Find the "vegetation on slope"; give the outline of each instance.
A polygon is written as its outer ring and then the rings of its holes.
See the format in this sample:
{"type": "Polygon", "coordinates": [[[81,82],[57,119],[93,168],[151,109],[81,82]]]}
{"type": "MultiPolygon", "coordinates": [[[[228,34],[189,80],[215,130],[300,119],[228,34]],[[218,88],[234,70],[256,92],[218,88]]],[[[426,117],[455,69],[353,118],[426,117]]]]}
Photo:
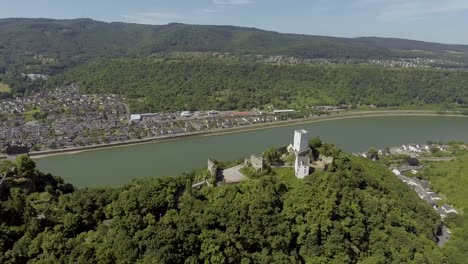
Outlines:
{"type": "Polygon", "coordinates": [[[51,74],[96,58],[112,58],[124,56],[145,56],[155,53],[171,51],[215,51],[241,54],[286,55],[307,58],[332,58],[336,59],[351,58],[357,59],[380,58],[396,58],[401,56],[400,51],[405,51],[407,57],[418,57],[422,55],[412,50],[426,51],[429,58],[439,54],[455,57],[468,52],[468,45],[451,45],[399,39],[367,38],[359,38],[355,39],[291,34],[283,34],[251,28],[224,26],[174,24],[156,26],[121,23],[108,23],[86,19],[62,20],[11,18],[9,19],[0,19],[0,74],[9,69],[21,69],[51,74]]]}
{"type": "MultiPolygon", "coordinates": [[[[235,55],[283,55],[304,58],[320,58],[342,60],[392,59],[405,58],[438,58],[451,61],[468,62],[468,45],[451,45],[399,39],[359,38],[354,39],[290,34],[283,34],[251,28],[227,26],[212,26],[173,24],[156,26],[121,23],[107,23],[86,19],[64,20],[11,18],[9,19],[0,19],[0,78],[11,87],[14,95],[29,93],[42,89],[42,83],[31,82],[22,74],[37,73],[53,75],[100,58],[142,58],[157,54],[163,54],[173,52],[212,52],[229,53],[235,55]]],[[[2,98],[12,95],[1,93],[2,98]]]]}
{"type": "MultiPolygon", "coordinates": [[[[73,186],[69,184],[65,184],[60,177],[55,177],[49,174],[42,173],[36,170],[35,164],[28,156],[18,156],[14,163],[8,160],[0,162],[0,200],[7,200],[10,198],[12,189],[20,189],[20,192],[27,194],[39,192],[59,191],[61,193],[67,193],[73,190],[73,186]]],[[[14,219],[14,215],[9,215],[14,219]]]]}
{"type": "Polygon", "coordinates": [[[376,66],[358,65],[336,65],[332,66],[314,65],[275,65],[229,60],[195,57],[190,59],[124,59],[102,60],[79,67],[49,80],[49,85],[53,86],[77,81],[89,92],[103,92],[120,93],[128,97],[132,111],[164,111],[214,109],[224,110],[241,109],[249,109],[272,104],[276,108],[303,108],[315,105],[360,104],[382,106],[397,106],[431,104],[456,105],[468,103],[468,72],[461,72],[419,69],[390,69],[376,66]]]}
{"type": "Polygon", "coordinates": [[[427,165],[425,169],[418,175],[430,181],[432,187],[435,191],[443,194],[447,202],[454,205],[462,213],[458,215],[450,215],[446,221],[451,229],[452,236],[448,243],[444,246],[443,251],[447,257],[448,263],[468,263],[468,233],[468,203],[468,189],[465,187],[468,186],[468,150],[462,147],[457,150],[456,160],[444,162],[433,162],[427,165]]]}
{"type": "Polygon", "coordinates": [[[319,263],[430,263],[441,263],[443,256],[434,241],[440,221],[437,214],[403,183],[382,166],[363,159],[349,156],[334,150],[335,160],[330,172],[318,173],[301,180],[295,179],[292,169],[285,168],[277,170],[256,180],[251,180],[238,185],[213,187],[199,190],[189,188],[194,176],[190,174],[174,178],[156,178],[136,181],[122,188],[108,189],[82,189],[66,195],[49,186],[46,192],[25,193],[22,188],[12,188],[8,199],[0,203],[1,216],[0,221],[0,263],[23,263],[29,260],[41,263],[64,262],[87,263],[319,263]],[[47,208],[40,217],[37,211],[47,208]],[[19,216],[11,219],[12,212],[19,216]]]}

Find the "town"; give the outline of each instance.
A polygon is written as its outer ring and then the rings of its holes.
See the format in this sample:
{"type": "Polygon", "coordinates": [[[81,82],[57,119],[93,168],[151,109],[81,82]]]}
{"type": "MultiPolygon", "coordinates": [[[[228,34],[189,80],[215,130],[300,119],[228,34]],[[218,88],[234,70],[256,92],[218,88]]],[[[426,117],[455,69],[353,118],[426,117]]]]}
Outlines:
{"type": "Polygon", "coordinates": [[[274,64],[284,64],[288,65],[301,64],[327,65],[334,64],[364,64],[377,65],[389,68],[425,68],[440,69],[458,71],[468,71],[468,65],[464,63],[455,61],[453,60],[437,58],[409,58],[387,59],[360,59],[362,60],[354,59],[309,59],[287,56],[278,55],[276,56],[267,56],[257,55],[256,60],[260,62],[274,64]]]}
{"type": "MultiPolygon", "coordinates": [[[[0,152],[5,153],[8,147],[15,146],[27,146],[34,152],[85,147],[138,140],[205,132],[273,122],[303,117],[296,115],[296,111],[292,109],[264,111],[253,109],[249,111],[182,111],[171,113],[131,113],[124,97],[114,94],[84,94],[78,85],[74,84],[67,87],[44,91],[31,96],[0,100],[0,152]]],[[[347,104],[338,106],[323,106],[311,107],[310,112],[323,113],[330,111],[342,111],[348,109],[347,104]]]]}
{"type": "Polygon", "coordinates": [[[53,149],[71,146],[89,145],[114,139],[128,139],[123,135],[131,133],[126,125],[128,118],[128,110],[123,98],[117,95],[88,95],[80,93],[76,84],[69,87],[42,92],[31,96],[9,100],[1,100],[0,105],[0,150],[12,145],[25,145],[34,150],[53,149]]]}

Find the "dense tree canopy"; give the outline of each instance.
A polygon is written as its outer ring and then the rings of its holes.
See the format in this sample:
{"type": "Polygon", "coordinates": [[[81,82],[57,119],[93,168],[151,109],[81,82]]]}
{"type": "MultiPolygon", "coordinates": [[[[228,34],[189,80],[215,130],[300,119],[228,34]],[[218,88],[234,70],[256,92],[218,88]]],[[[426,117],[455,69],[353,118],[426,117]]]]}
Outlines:
{"type": "MultiPolygon", "coordinates": [[[[316,173],[303,180],[296,179],[291,168],[276,169],[256,180],[252,180],[236,185],[191,189],[187,182],[194,179],[193,173],[173,178],[155,178],[136,181],[122,188],[104,189],[81,189],[68,194],[54,191],[57,187],[50,187],[46,193],[42,191],[27,193],[20,187],[11,189],[9,199],[0,203],[1,216],[0,235],[0,263],[22,263],[31,260],[42,263],[61,262],[86,263],[430,263],[440,263],[444,257],[434,242],[440,221],[437,214],[403,183],[383,167],[362,158],[353,157],[335,150],[335,161],[328,172],[316,173]]],[[[327,146],[328,151],[333,152],[331,147],[327,146]]]]}
{"type": "Polygon", "coordinates": [[[310,138],[308,142],[308,146],[311,148],[318,148],[322,147],[322,143],[323,144],[320,138],[318,137],[312,137],[314,138],[310,138]]]}
{"type": "Polygon", "coordinates": [[[89,92],[121,93],[128,98],[133,111],[149,112],[157,111],[198,110],[217,109],[221,110],[248,109],[272,105],[276,108],[297,108],[302,109],[315,105],[337,105],[342,104],[388,106],[401,106],[431,104],[448,105],[459,105],[468,103],[468,72],[461,72],[419,69],[390,69],[378,66],[352,65],[273,65],[258,63],[206,58],[160,60],[152,59],[127,59],[101,60],[72,70],[49,81],[48,85],[54,87],[65,83],[78,82],[89,92]]]}
{"type": "Polygon", "coordinates": [[[53,74],[99,57],[113,58],[127,56],[146,56],[156,53],[174,51],[200,51],[259,55],[284,55],[305,58],[317,58],[338,59],[351,58],[356,59],[414,57],[431,57],[444,56],[455,59],[466,56],[468,45],[450,45],[398,39],[368,38],[354,38],[356,39],[290,34],[283,34],[251,28],[227,26],[191,25],[173,23],[166,25],[142,25],[127,23],[108,23],[86,19],[63,20],[10,18],[0,20],[0,74],[13,69],[29,70],[28,72],[53,74]]]}
{"type": "MultiPolygon", "coordinates": [[[[85,64],[98,58],[143,58],[157,54],[164,57],[167,53],[180,52],[194,52],[213,53],[231,56],[241,56],[249,61],[270,56],[292,56],[300,59],[324,59],[336,62],[356,62],[360,63],[375,59],[394,60],[409,58],[436,59],[437,63],[432,63],[432,67],[451,68],[466,68],[468,61],[468,45],[451,45],[399,39],[371,38],[343,38],[286,34],[250,28],[227,26],[191,25],[173,23],[166,25],[143,25],[124,23],[108,23],[86,19],[63,20],[43,19],[8,18],[0,20],[0,80],[11,87],[14,95],[26,94],[42,89],[41,81],[30,82],[24,74],[35,73],[54,75],[76,66],[85,64]]],[[[391,86],[377,88],[375,93],[380,94],[382,89],[395,89],[391,86]]],[[[348,80],[337,80],[338,87],[347,84],[348,80]]],[[[423,78],[431,88],[433,77],[423,78]]],[[[257,89],[252,83],[248,83],[244,88],[257,89]]],[[[11,96],[10,93],[0,93],[0,98],[11,96]]],[[[293,85],[288,81],[283,81],[280,86],[293,85]]],[[[306,84],[301,79],[294,86],[306,84]]],[[[405,78],[396,77],[398,81],[405,83],[405,78]]],[[[124,83],[122,89],[129,89],[128,84],[124,83]]],[[[316,88],[321,87],[324,83],[316,83],[316,88]]],[[[369,76],[363,76],[365,83],[369,76]]],[[[334,77],[332,72],[328,78],[334,77]]],[[[209,87],[214,90],[219,87],[209,87]]],[[[445,87],[441,85],[437,89],[445,87]]]]}
{"type": "Polygon", "coordinates": [[[267,164],[269,165],[273,165],[281,161],[281,153],[275,148],[270,148],[261,154],[267,164]]]}
{"type": "Polygon", "coordinates": [[[458,209],[461,214],[455,215],[449,215],[446,220],[451,231],[452,236],[443,249],[444,253],[448,256],[447,263],[468,263],[468,234],[468,216],[466,213],[468,209],[468,189],[465,187],[468,186],[468,150],[466,145],[453,144],[456,149],[456,157],[453,161],[424,163],[425,169],[416,176],[422,177],[430,181],[433,190],[443,194],[444,202],[450,203],[458,209]]]}

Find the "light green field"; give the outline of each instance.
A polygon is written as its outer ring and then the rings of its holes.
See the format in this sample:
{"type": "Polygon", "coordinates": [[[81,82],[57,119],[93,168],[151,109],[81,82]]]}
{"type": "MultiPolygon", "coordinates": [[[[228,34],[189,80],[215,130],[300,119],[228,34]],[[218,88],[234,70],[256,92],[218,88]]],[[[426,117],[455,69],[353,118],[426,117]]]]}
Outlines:
{"type": "Polygon", "coordinates": [[[10,92],[11,90],[11,88],[6,84],[0,82],[0,92],[10,92]]]}

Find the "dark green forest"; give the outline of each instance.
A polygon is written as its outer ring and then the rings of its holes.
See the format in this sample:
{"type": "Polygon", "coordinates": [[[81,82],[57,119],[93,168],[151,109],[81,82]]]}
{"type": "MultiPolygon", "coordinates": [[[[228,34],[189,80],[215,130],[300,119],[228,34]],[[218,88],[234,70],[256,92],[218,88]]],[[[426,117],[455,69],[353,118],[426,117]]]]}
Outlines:
{"type": "MultiPolygon", "coordinates": [[[[335,159],[329,171],[314,174],[303,180],[296,179],[292,169],[274,169],[268,175],[236,185],[203,188],[199,190],[190,187],[195,174],[191,173],[175,177],[150,178],[145,180],[138,180],[120,188],[100,188],[71,190],[60,184],[48,184],[43,188],[35,190],[23,187],[20,183],[2,191],[7,194],[0,203],[0,263],[23,263],[30,261],[37,263],[443,263],[447,256],[435,243],[440,220],[436,212],[382,165],[337,151],[333,151],[335,159]]],[[[1,171],[10,173],[6,179],[32,179],[41,175],[28,158],[23,157],[12,163],[3,164],[1,171]]]]}
{"type": "Polygon", "coordinates": [[[468,150],[464,144],[452,144],[456,148],[455,155],[455,160],[444,162],[427,162],[423,171],[416,176],[429,180],[433,189],[437,192],[444,194],[445,201],[455,206],[462,214],[448,216],[445,221],[451,230],[453,235],[444,247],[445,252],[448,257],[448,263],[468,263],[468,233],[468,215],[466,215],[468,208],[468,189],[465,187],[468,186],[468,150]]]}
{"type": "Polygon", "coordinates": [[[315,105],[337,105],[341,104],[364,105],[374,104],[379,107],[402,107],[412,105],[430,105],[459,106],[468,103],[468,72],[463,72],[422,69],[391,69],[382,67],[365,65],[278,65],[212,58],[208,57],[202,58],[192,57],[181,59],[174,58],[122,59],[101,60],[75,68],[51,79],[47,85],[53,87],[73,82],[81,83],[86,92],[119,93],[126,96],[133,111],[138,112],[217,109],[222,110],[261,108],[269,105],[275,108],[295,108],[302,109],[315,105]]]}
{"type": "Polygon", "coordinates": [[[371,59],[434,58],[455,62],[468,63],[468,46],[442,44],[400,39],[372,38],[343,38],[279,33],[252,28],[228,26],[191,25],[174,23],[156,26],[125,23],[109,23],[85,19],[64,20],[42,19],[10,18],[0,20],[0,82],[12,87],[11,93],[0,93],[0,98],[28,95],[41,90],[48,86],[41,82],[30,82],[24,74],[33,73],[56,75],[72,69],[68,74],[55,78],[83,82],[89,91],[107,91],[120,92],[128,96],[134,111],[154,111],[188,109],[247,109],[272,104],[276,107],[300,107],[318,104],[374,104],[380,106],[400,106],[424,104],[466,104],[466,73],[433,70],[387,69],[362,65],[358,66],[317,66],[309,65],[281,66],[263,65],[254,62],[257,55],[279,55],[292,56],[303,59],[329,59],[339,61],[350,60],[361,63],[371,59]],[[195,52],[210,54],[216,53],[244,59],[234,61],[205,58],[191,58],[187,61],[167,61],[174,52],[188,53],[195,52]],[[163,58],[163,61],[153,61],[153,58],[163,58]],[[168,100],[176,103],[170,104],[163,102],[168,100]]]}
{"type": "Polygon", "coordinates": [[[97,58],[106,58],[146,56],[156,53],[175,51],[227,52],[239,55],[244,54],[281,55],[294,56],[303,58],[354,59],[415,57],[444,58],[456,61],[467,61],[468,45],[452,45],[400,39],[374,38],[344,38],[280,33],[251,28],[228,26],[192,25],[174,23],[166,25],[144,25],[125,23],[109,23],[85,19],[62,20],[17,18],[0,19],[0,74],[9,71],[27,71],[31,73],[55,74],[71,67],[88,62],[97,58]]]}

